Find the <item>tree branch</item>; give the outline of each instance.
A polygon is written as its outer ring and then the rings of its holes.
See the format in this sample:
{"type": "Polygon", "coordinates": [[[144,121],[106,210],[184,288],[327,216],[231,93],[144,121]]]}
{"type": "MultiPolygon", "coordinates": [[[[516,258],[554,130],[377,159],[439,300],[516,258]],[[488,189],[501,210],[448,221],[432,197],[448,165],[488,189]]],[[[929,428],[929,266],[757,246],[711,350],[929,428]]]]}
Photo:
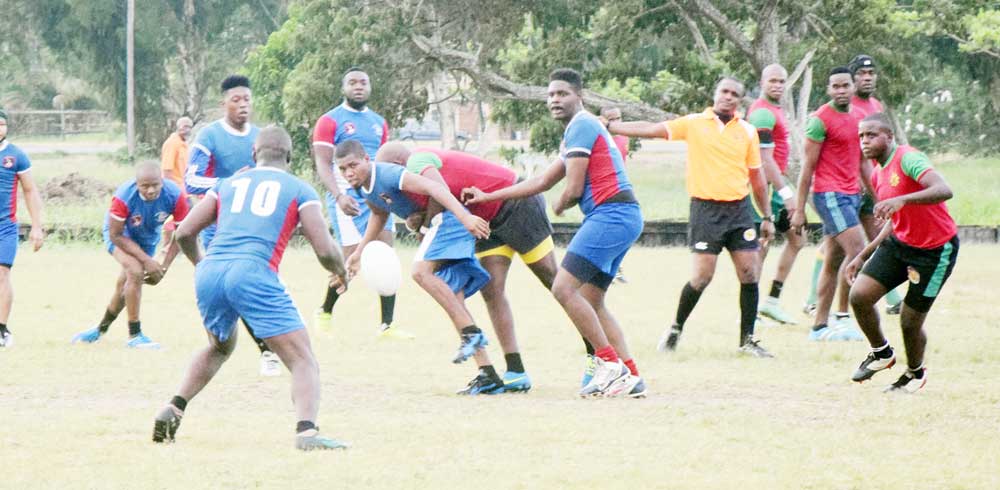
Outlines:
{"type": "MultiPolygon", "coordinates": [[[[967,52],[974,53],[978,53],[985,54],[992,57],[1000,59],[1000,52],[996,52],[991,50],[987,48],[978,48],[980,49],[971,50],[967,52]]],[[[970,41],[962,38],[952,33],[945,33],[946,36],[962,44],[969,44],[970,41]]]]}
{"type": "MultiPolygon", "coordinates": [[[[673,7],[684,21],[688,28],[694,40],[696,46],[701,53],[704,61],[710,64],[713,62],[713,56],[707,45],[700,29],[695,20],[674,0],[670,0],[669,4],[665,4],[645,12],[647,14],[658,9],[668,6],[673,7]]],[[[633,24],[638,17],[638,16],[633,19],[633,24]]]]}
{"type": "Polygon", "coordinates": [[[715,7],[710,0],[692,0],[691,5],[716,26],[725,38],[731,42],[744,54],[754,60],[757,60],[757,54],[753,48],[752,43],[733,21],[715,7]]]}
{"type": "Polygon", "coordinates": [[[797,64],[793,71],[789,76],[786,85],[789,90],[794,86],[802,75],[807,66],[811,61],[817,50],[818,49],[814,48],[809,50],[797,64]]]}

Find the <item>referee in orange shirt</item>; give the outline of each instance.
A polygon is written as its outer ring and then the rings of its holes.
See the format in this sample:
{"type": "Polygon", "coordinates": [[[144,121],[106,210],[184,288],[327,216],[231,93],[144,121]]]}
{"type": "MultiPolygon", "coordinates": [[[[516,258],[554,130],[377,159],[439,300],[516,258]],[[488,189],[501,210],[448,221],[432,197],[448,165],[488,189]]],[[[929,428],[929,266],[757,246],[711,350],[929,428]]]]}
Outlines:
{"type": "Polygon", "coordinates": [[[759,243],[748,193],[752,186],[755,201],[764,214],[760,229],[761,240],[768,241],[774,236],[774,220],[768,196],[766,180],[761,164],[758,135],[755,127],[735,114],[746,91],[742,82],[728,77],[720,80],[715,89],[713,106],[705,111],[662,123],[609,121],[608,130],[615,134],[645,138],[659,138],[688,141],[686,187],[691,198],[689,224],[689,245],[693,254],[693,275],[682,291],[675,321],[665,333],[658,346],[661,351],[674,351],[685,323],[713,276],[719,255],[724,247],[728,249],[741,284],[740,295],[741,320],[740,337],[740,352],[757,357],[774,357],[753,338],[758,305],[759,243]]]}

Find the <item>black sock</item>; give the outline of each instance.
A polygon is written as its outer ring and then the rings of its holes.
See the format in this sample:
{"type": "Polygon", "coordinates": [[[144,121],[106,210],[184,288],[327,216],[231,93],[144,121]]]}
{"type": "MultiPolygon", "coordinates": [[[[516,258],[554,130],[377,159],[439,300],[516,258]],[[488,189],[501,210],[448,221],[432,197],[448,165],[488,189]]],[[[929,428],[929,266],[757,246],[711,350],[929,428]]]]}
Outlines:
{"type": "Polygon", "coordinates": [[[759,297],[759,290],[758,283],[754,282],[755,283],[741,284],[740,293],[741,324],[740,329],[741,331],[740,344],[741,346],[753,336],[757,312],[759,297]]]}
{"type": "Polygon", "coordinates": [[[769,296],[775,298],[779,298],[782,291],[783,286],[783,282],[777,280],[773,280],[770,291],[769,296]]]}
{"type": "Polygon", "coordinates": [[[484,366],[480,366],[479,369],[480,373],[486,375],[490,378],[494,380],[501,380],[492,365],[486,365],[484,366]]]}
{"type": "Polygon", "coordinates": [[[848,312],[834,312],[834,317],[839,320],[850,318],[850,313],[848,312]]]}
{"type": "Polygon", "coordinates": [[[322,311],[326,313],[331,313],[333,308],[335,304],[339,298],[339,293],[333,288],[328,288],[328,290],[324,302],[322,306],[322,311]]]}
{"type": "Polygon", "coordinates": [[[5,334],[9,333],[9,331],[6,324],[0,323],[0,334],[5,334]]]}
{"type": "Polygon", "coordinates": [[[106,333],[110,325],[114,322],[118,315],[117,313],[113,313],[109,310],[106,310],[104,316],[98,325],[100,333],[106,333]]]}
{"type": "Polygon", "coordinates": [[[266,343],[255,335],[251,327],[246,320],[241,318],[244,324],[246,330],[258,347],[261,353],[268,352],[270,350],[266,343]]]}
{"type": "Polygon", "coordinates": [[[464,335],[469,335],[479,333],[481,333],[481,329],[480,329],[475,325],[469,325],[471,326],[463,327],[461,330],[461,334],[464,335]]]}
{"type": "Polygon", "coordinates": [[[177,408],[181,411],[185,411],[188,401],[180,396],[174,396],[171,401],[170,404],[177,408]]]}
{"type": "Polygon", "coordinates": [[[591,343],[585,338],[581,337],[585,345],[585,349],[587,354],[592,356],[595,355],[595,350],[591,343]]]}
{"type": "Polygon", "coordinates": [[[296,433],[300,433],[305,431],[314,429],[318,430],[318,427],[311,421],[306,420],[302,420],[297,422],[296,429],[296,433]]]}
{"type": "Polygon", "coordinates": [[[505,360],[507,367],[507,371],[511,372],[520,373],[525,373],[520,354],[516,352],[513,353],[505,354],[505,360]]]}
{"type": "Polygon", "coordinates": [[[141,322],[139,321],[131,322],[131,320],[128,324],[129,333],[130,337],[138,336],[141,332],[141,322]]]}
{"type": "Polygon", "coordinates": [[[877,349],[872,349],[874,356],[879,359],[889,359],[894,355],[894,351],[887,341],[884,346],[877,349]]]}
{"type": "Polygon", "coordinates": [[[818,331],[828,327],[826,326],[829,326],[825,323],[821,323],[821,324],[814,325],[812,328],[813,331],[818,331]]]}
{"type": "Polygon", "coordinates": [[[382,323],[388,325],[392,323],[393,319],[396,294],[391,296],[381,296],[380,299],[381,315],[382,323]]]}
{"type": "Polygon", "coordinates": [[[681,329],[699,300],[702,292],[693,288],[689,282],[685,284],[684,288],[682,290],[676,315],[675,325],[681,329]]]}

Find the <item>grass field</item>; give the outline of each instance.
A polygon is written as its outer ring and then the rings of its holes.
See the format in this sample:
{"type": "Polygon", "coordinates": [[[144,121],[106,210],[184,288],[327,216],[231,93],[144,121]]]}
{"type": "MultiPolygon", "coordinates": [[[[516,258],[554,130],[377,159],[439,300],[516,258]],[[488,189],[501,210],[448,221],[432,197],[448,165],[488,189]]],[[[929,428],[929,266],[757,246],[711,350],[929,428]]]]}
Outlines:
{"type": "MultiPolygon", "coordinates": [[[[245,339],[211,386],[190,404],[176,444],[161,447],[150,442],[153,415],[173,393],[193,352],[206,343],[194,303],[191,266],[180,260],[160,286],[145,290],[144,331],[167,348],[156,353],[125,350],[125,325],[121,318],[102,342],[91,346],[69,345],[70,337],[99,319],[117,271],[112,260],[95,245],[49,245],[39,254],[22,249],[13,273],[18,296],[10,323],[17,344],[0,352],[0,460],[5,468],[1,488],[173,489],[178,488],[601,488],[922,489],[988,489],[1000,487],[1000,392],[995,381],[1000,364],[993,295],[987,285],[1000,274],[995,247],[966,245],[954,274],[929,318],[929,386],[915,396],[887,396],[880,392],[902,369],[877,376],[873,384],[855,385],[848,378],[867,351],[862,343],[808,344],[805,325],[762,329],[758,334],[778,358],[764,361],[737,356],[737,286],[731,266],[724,262],[691,319],[677,354],[669,358],[654,351],[656,340],[674,312],[677,296],[691,267],[685,250],[636,248],[624,262],[629,284],[612,286],[608,302],[624,326],[652,396],[644,400],[580,400],[574,397],[584,361],[581,342],[561,310],[519,263],[508,283],[525,362],[536,386],[529,394],[463,398],[451,394],[475,374],[471,365],[454,366],[448,361],[458,341],[443,312],[408,280],[400,293],[396,323],[420,335],[414,342],[379,342],[373,337],[378,303],[361,282],[337,305],[334,333],[310,332],[321,365],[324,397],[319,422],[325,433],[353,443],[347,452],[301,454],[292,448],[294,417],[289,399],[289,377],[258,378],[256,349],[245,339]]],[[[306,249],[290,249],[281,271],[306,318],[319,303],[325,276],[306,249]]],[[[795,309],[804,299],[812,249],[806,249],[785,290],[785,309],[795,309]]],[[[480,298],[468,301],[475,317],[488,324],[480,298]]],[[[894,345],[902,347],[894,317],[887,331],[894,345]]],[[[498,345],[488,349],[502,370],[498,345]]],[[[400,251],[407,264],[414,249],[400,251]]]]}

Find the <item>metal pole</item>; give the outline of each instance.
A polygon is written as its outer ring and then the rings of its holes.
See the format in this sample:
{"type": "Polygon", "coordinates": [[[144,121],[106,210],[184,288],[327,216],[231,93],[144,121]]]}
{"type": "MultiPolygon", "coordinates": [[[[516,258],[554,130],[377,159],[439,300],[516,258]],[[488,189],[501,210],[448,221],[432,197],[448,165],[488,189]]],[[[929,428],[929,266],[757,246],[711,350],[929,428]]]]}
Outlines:
{"type": "Polygon", "coordinates": [[[134,0],[127,0],[127,71],[126,75],[127,81],[127,141],[128,153],[130,157],[134,157],[136,148],[135,133],[135,99],[134,72],[134,30],[135,4],[134,0]]]}

